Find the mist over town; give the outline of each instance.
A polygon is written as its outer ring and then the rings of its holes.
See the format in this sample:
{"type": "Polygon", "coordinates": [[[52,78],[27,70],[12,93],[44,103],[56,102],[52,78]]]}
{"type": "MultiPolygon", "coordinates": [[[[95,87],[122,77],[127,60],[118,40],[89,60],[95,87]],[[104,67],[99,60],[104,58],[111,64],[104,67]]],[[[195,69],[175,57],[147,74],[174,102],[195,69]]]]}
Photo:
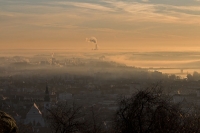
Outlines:
{"type": "MultiPolygon", "coordinates": [[[[45,103],[49,104],[47,109],[56,107],[59,103],[65,103],[82,107],[85,111],[94,108],[99,117],[98,122],[102,124],[101,129],[105,132],[110,132],[115,112],[118,108],[118,100],[123,97],[129,98],[134,94],[145,89],[157,86],[161,87],[164,94],[169,96],[172,103],[176,104],[184,101],[188,101],[184,105],[186,109],[190,105],[199,105],[199,97],[200,75],[198,72],[199,68],[195,67],[199,60],[193,61],[189,61],[186,63],[181,63],[181,61],[188,60],[196,60],[192,57],[194,56],[198,59],[198,52],[186,52],[190,55],[185,57],[185,52],[128,52],[120,51],[116,52],[105,50],[97,51],[87,50],[91,52],[83,52],[67,50],[57,50],[54,52],[51,50],[30,50],[28,54],[22,52],[22,50],[15,50],[15,53],[9,55],[9,51],[2,53],[0,58],[1,62],[0,72],[1,72],[0,80],[1,88],[1,110],[8,113],[19,123],[26,125],[28,124],[27,132],[30,132],[30,127],[39,132],[44,131],[50,132],[50,128],[46,116],[48,113],[45,103]],[[159,60],[165,60],[170,63],[156,64],[159,60]],[[180,63],[173,63],[175,60],[180,60],[180,63]],[[170,56],[175,57],[171,60],[167,59],[170,56]],[[153,63],[147,61],[151,58],[153,63]],[[47,95],[49,100],[44,100],[47,95]],[[133,66],[134,62],[139,66],[133,66]]],[[[83,112],[90,116],[91,112],[83,112]]]]}

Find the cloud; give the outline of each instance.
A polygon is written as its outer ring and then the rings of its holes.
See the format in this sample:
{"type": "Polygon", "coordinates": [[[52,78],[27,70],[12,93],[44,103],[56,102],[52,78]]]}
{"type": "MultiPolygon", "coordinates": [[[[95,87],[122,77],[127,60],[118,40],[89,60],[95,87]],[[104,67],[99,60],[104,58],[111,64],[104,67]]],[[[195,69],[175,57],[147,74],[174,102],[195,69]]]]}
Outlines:
{"type": "Polygon", "coordinates": [[[200,6],[179,6],[163,4],[159,4],[147,3],[123,1],[111,0],[103,0],[103,2],[110,4],[116,11],[120,12],[124,12],[124,15],[128,17],[127,18],[126,20],[131,21],[150,21],[168,23],[200,23],[200,6]]]}
{"type": "Polygon", "coordinates": [[[49,4],[56,5],[63,5],[61,6],[65,5],[77,7],[88,9],[97,10],[102,11],[106,11],[113,12],[114,10],[113,9],[102,5],[91,3],[77,2],[53,2],[49,4]]]}
{"type": "Polygon", "coordinates": [[[112,20],[126,21],[130,22],[131,21],[137,22],[146,21],[154,22],[173,23],[196,23],[196,24],[200,22],[200,6],[196,5],[197,6],[180,6],[165,4],[152,3],[151,1],[147,0],[141,0],[141,2],[132,1],[108,0],[101,0],[95,1],[88,3],[84,1],[79,2],[79,1],[73,2],[75,1],[52,1],[46,2],[42,0],[41,2],[36,1],[36,3],[32,4],[29,2],[18,1],[18,5],[16,1],[9,1],[6,10],[9,14],[9,7],[11,12],[15,12],[15,13],[19,12],[23,14],[36,14],[39,16],[43,14],[56,16],[55,15],[61,16],[58,14],[67,14],[67,12],[71,12],[67,16],[83,18],[82,20],[92,20],[92,17],[88,16],[97,16],[93,19],[98,19],[102,18],[106,20],[112,20]],[[97,17],[103,13],[107,13],[107,16],[97,17]],[[15,4],[10,4],[13,3],[15,4]]]}
{"type": "Polygon", "coordinates": [[[149,2],[149,0],[142,0],[142,2],[149,2]]]}

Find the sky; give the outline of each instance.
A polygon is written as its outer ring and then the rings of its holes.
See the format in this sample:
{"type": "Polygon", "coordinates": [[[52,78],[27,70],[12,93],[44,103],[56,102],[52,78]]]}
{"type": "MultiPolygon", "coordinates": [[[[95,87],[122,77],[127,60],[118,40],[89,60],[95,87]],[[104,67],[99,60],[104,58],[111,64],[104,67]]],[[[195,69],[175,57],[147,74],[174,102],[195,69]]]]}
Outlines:
{"type": "Polygon", "coordinates": [[[90,43],[86,42],[85,39],[93,36],[97,38],[99,47],[102,49],[130,49],[147,50],[151,49],[156,50],[187,50],[189,49],[200,50],[200,0],[0,0],[0,49],[80,49],[89,49],[93,47],[90,43]]]}

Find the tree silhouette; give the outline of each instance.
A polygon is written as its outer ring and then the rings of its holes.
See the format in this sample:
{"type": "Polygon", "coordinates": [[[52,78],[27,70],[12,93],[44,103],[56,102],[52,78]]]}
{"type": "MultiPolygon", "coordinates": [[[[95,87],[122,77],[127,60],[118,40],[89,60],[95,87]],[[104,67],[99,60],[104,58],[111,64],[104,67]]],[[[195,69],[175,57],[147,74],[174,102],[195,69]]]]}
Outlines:
{"type": "Polygon", "coordinates": [[[59,103],[61,104],[57,104],[56,107],[52,107],[51,109],[48,109],[48,112],[47,119],[49,123],[49,127],[51,128],[53,132],[58,133],[74,133],[79,131],[83,129],[81,128],[84,128],[84,121],[82,112],[82,108],[80,107],[76,107],[74,103],[72,106],[71,106],[65,103],[59,103]]]}
{"type": "Polygon", "coordinates": [[[189,112],[183,111],[180,105],[171,103],[169,98],[163,94],[160,88],[158,87],[153,87],[153,88],[140,91],[136,94],[131,97],[132,98],[122,98],[119,103],[119,109],[117,110],[114,125],[115,132],[124,133],[196,133],[200,132],[199,130],[200,122],[199,111],[196,109],[194,109],[189,112]]]}

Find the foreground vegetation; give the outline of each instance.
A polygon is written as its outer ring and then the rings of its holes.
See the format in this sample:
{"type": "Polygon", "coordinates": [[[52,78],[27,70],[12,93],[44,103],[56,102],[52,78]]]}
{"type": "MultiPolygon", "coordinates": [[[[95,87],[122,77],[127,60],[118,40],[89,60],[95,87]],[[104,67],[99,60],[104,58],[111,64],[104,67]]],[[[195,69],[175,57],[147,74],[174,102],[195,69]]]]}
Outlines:
{"type": "MultiPolygon", "coordinates": [[[[200,133],[200,116],[199,109],[195,106],[185,106],[184,103],[180,103],[176,104],[172,103],[170,97],[162,93],[162,90],[158,87],[155,87],[144,90],[140,90],[135,94],[128,98],[126,97],[121,98],[118,103],[118,108],[113,116],[112,124],[109,128],[105,128],[104,122],[96,112],[94,108],[91,108],[88,112],[82,107],[78,107],[74,104],[70,105],[65,103],[58,104],[58,105],[47,110],[48,114],[46,117],[47,120],[52,132],[57,133],[75,133],[79,132],[84,133],[103,133],[107,132],[120,133],[179,133],[200,133]]],[[[17,128],[14,120],[8,115],[1,111],[0,127],[2,133],[6,130],[6,132],[17,132],[17,128]]]]}
{"type": "Polygon", "coordinates": [[[49,111],[49,119],[52,130],[57,133],[80,132],[97,133],[104,132],[127,133],[173,133],[171,132],[178,133],[196,133],[200,132],[200,120],[199,109],[194,106],[186,107],[183,105],[184,103],[175,104],[171,102],[171,100],[168,96],[164,95],[159,87],[154,87],[149,89],[139,91],[131,97],[129,98],[124,97],[119,100],[119,104],[118,109],[113,116],[112,126],[108,129],[103,128],[102,124],[100,124],[104,122],[98,120],[94,116],[94,112],[90,114],[92,119],[87,119],[86,115],[82,112],[81,108],[75,108],[74,106],[70,107],[64,106],[59,106],[50,110],[49,111]],[[87,128],[91,126],[93,128],[87,128]],[[88,126],[88,121],[90,123],[88,126]]]}

